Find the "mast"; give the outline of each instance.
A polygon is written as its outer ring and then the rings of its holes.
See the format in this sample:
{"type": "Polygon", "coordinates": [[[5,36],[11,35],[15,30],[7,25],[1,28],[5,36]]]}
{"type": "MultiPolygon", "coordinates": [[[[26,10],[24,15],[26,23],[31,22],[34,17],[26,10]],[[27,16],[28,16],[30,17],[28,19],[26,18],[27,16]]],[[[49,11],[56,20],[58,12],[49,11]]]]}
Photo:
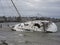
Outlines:
{"type": "Polygon", "coordinates": [[[16,11],[19,16],[17,20],[21,21],[21,16],[16,6],[13,1],[14,0],[11,0],[12,3],[16,11]]]}

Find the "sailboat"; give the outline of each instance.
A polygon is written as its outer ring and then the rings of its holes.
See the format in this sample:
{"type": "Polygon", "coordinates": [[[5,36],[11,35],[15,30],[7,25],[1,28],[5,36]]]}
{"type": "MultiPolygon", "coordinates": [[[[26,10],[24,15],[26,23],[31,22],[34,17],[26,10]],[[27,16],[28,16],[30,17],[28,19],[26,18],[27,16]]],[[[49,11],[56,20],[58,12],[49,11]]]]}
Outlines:
{"type": "Polygon", "coordinates": [[[13,26],[12,25],[12,29],[11,27],[12,31],[30,31],[35,32],[33,31],[45,32],[56,32],[57,31],[57,27],[55,23],[50,21],[44,20],[36,20],[34,21],[30,21],[22,23],[17,24],[13,26]]]}
{"type": "MultiPolygon", "coordinates": [[[[43,20],[36,20],[34,21],[29,21],[22,23],[17,24],[11,27],[11,30],[14,31],[32,31],[33,33],[33,31],[46,32],[56,32],[57,31],[57,27],[55,23],[51,21],[43,20]]],[[[17,12],[21,19],[21,16],[13,1],[11,0],[11,1],[17,12]]]]}

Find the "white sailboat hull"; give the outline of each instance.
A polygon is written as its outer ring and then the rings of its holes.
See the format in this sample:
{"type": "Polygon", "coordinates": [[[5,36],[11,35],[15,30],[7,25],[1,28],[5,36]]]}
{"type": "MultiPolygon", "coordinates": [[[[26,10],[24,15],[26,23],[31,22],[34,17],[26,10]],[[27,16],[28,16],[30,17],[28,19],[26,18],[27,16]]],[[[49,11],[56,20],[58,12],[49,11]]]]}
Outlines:
{"type": "Polygon", "coordinates": [[[12,29],[12,30],[19,31],[35,31],[48,32],[56,32],[57,31],[57,27],[55,23],[49,21],[43,20],[45,21],[37,20],[35,21],[31,21],[18,24],[15,25],[12,29]]]}

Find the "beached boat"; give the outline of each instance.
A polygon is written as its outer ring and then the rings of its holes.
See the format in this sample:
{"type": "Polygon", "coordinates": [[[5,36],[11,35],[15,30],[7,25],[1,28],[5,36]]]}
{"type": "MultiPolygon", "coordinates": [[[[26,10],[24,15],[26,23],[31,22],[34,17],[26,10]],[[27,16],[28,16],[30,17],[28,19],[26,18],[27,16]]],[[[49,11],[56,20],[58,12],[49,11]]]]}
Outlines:
{"type": "Polygon", "coordinates": [[[22,23],[17,24],[13,26],[12,27],[12,31],[33,31],[31,32],[35,31],[48,32],[56,32],[57,31],[57,27],[55,23],[51,21],[43,20],[36,20],[34,21],[30,21],[22,23]]]}

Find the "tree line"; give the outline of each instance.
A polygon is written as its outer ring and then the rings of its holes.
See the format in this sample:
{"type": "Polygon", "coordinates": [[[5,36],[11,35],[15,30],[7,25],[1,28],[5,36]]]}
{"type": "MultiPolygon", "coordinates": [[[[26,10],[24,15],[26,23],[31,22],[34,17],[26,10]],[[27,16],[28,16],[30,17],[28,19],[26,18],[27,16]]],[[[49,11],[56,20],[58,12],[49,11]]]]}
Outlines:
{"type": "Polygon", "coordinates": [[[0,22],[19,22],[27,20],[50,20],[54,22],[60,22],[60,19],[56,18],[44,17],[15,17],[17,16],[13,17],[9,16],[11,17],[1,16],[0,17],[0,22]]]}

